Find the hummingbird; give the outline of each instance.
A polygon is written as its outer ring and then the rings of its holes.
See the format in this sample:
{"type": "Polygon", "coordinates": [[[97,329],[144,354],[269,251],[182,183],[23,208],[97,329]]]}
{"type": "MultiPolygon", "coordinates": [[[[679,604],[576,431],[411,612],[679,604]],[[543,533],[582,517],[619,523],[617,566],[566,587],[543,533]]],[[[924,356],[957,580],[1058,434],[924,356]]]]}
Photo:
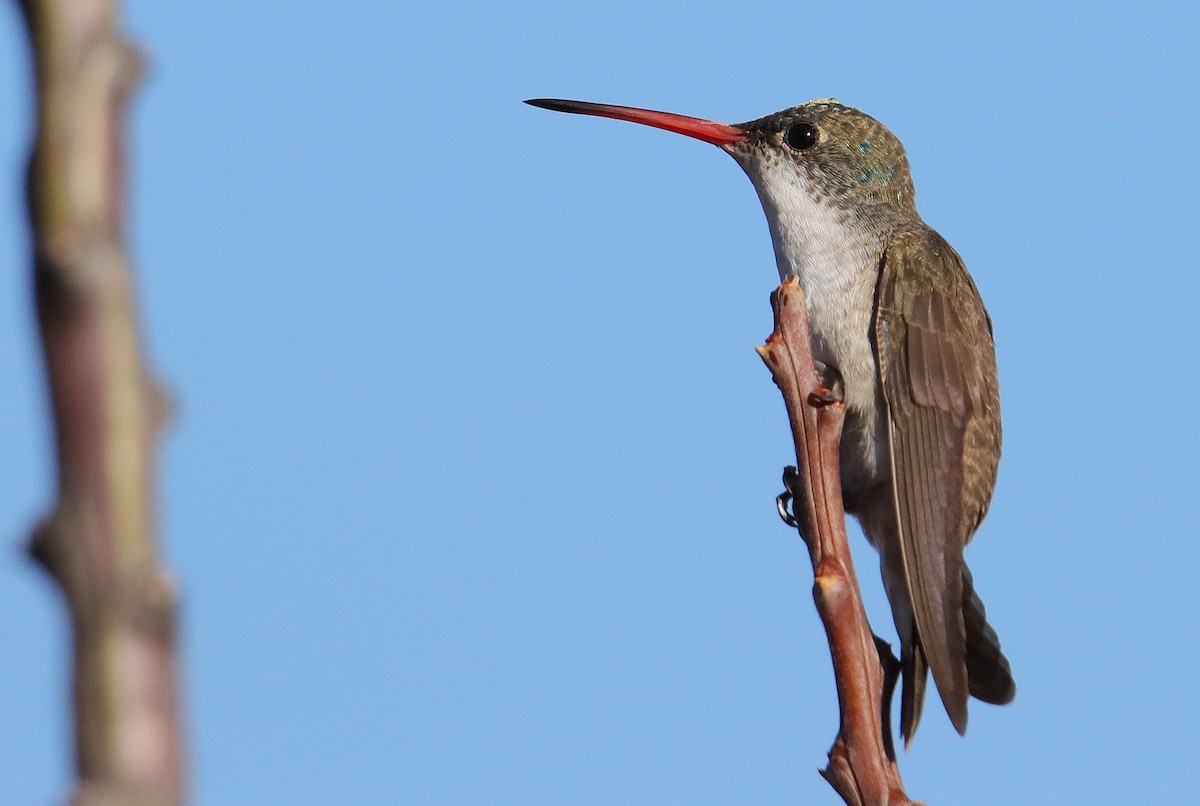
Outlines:
{"type": "Polygon", "coordinates": [[[714,145],[731,155],[752,181],[767,217],[780,279],[797,278],[806,296],[814,359],[840,375],[846,414],[839,459],[845,511],[857,517],[867,538],[879,553],[882,577],[901,646],[902,689],[900,731],[908,747],[920,721],[929,672],[955,730],[966,733],[969,697],[1004,705],[1015,697],[1014,679],[964,560],[964,550],[987,513],[995,484],[1002,443],[998,379],[991,319],[959,253],[918,215],[907,153],[898,138],[870,115],[831,99],[816,100],[735,125],[659,111],[570,100],[534,99],[526,103],[550,110],[624,120],[679,133],[714,145]]]}

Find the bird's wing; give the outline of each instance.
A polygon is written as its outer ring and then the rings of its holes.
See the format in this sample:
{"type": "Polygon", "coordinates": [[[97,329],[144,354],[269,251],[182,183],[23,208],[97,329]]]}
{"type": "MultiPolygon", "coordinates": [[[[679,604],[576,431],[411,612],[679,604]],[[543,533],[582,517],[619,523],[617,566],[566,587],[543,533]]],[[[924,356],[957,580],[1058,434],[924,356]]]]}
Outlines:
{"type": "Polygon", "coordinates": [[[892,478],[901,553],[919,639],[950,718],[960,733],[966,729],[968,686],[963,600],[963,549],[985,513],[994,483],[999,450],[999,411],[995,358],[990,323],[979,295],[958,255],[934,230],[924,227],[894,235],[885,252],[877,296],[875,327],[881,383],[888,414],[892,478]]]}

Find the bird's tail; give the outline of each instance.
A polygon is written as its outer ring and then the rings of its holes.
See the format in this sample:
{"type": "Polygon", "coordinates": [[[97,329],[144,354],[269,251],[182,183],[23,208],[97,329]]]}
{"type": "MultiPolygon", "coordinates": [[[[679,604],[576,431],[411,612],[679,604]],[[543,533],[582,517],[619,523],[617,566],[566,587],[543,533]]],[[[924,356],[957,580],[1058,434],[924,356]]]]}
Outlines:
{"type": "Polygon", "coordinates": [[[1013,700],[1016,689],[1009,662],[1002,652],[998,635],[988,623],[984,606],[974,589],[972,576],[964,563],[963,570],[963,608],[966,633],[966,657],[969,691],[973,697],[992,704],[1007,704],[1013,700]]]}
{"type": "MultiPolygon", "coordinates": [[[[1007,704],[1013,700],[1016,690],[1009,662],[1002,652],[997,632],[987,623],[985,607],[974,589],[972,574],[963,564],[963,608],[968,689],[971,696],[992,704],[1007,704]]],[[[902,655],[901,735],[906,747],[910,745],[921,717],[929,667],[913,626],[914,635],[901,642],[904,649],[902,655]]]]}
{"type": "Polygon", "coordinates": [[[916,638],[915,627],[913,637],[901,641],[902,648],[901,667],[902,681],[901,714],[900,720],[901,734],[907,749],[911,744],[921,717],[927,681],[928,668],[923,649],[916,638]]]}

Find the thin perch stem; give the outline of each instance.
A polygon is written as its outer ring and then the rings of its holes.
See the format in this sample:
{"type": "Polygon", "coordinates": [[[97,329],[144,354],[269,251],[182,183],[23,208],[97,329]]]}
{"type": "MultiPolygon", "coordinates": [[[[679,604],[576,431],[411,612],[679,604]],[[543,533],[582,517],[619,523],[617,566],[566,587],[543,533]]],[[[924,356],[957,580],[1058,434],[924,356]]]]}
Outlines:
{"type": "Polygon", "coordinates": [[[75,742],[78,779],[71,801],[78,806],[172,806],[183,801],[181,730],[177,703],[173,583],[159,565],[154,512],[154,451],[168,409],[163,392],[145,371],[139,344],[128,257],[123,242],[125,203],[123,133],[126,102],[140,72],[140,58],[118,29],[113,0],[21,0],[32,48],[37,94],[37,132],[29,163],[28,195],[37,309],[57,446],[58,498],[50,515],[36,528],[29,550],[56,581],[68,605],[73,633],[75,742]]]}
{"type": "Polygon", "coordinates": [[[904,806],[912,803],[905,793],[885,730],[884,671],[862,601],[848,545],[840,482],[839,445],[846,410],[836,389],[827,388],[819,379],[813,356],[804,293],[794,279],[781,285],[771,296],[776,328],[759,352],[784,396],[795,444],[799,471],[787,480],[795,501],[798,524],[809,550],[814,573],[814,598],[829,641],[839,699],[840,729],[829,755],[829,766],[821,773],[849,806],[904,806]]]}

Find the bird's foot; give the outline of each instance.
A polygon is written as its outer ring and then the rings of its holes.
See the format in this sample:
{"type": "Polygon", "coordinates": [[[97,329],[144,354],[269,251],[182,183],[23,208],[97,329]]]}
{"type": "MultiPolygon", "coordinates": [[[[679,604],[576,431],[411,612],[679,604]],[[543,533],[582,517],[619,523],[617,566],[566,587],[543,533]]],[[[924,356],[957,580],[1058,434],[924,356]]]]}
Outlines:
{"type": "Polygon", "coordinates": [[[793,504],[796,500],[797,494],[803,491],[802,483],[797,467],[789,465],[785,467],[782,478],[785,490],[776,497],[776,505],[779,516],[789,527],[800,529],[802,524],[794,511],[793,504]]]}
{"type": "Polygon", "coordinates": [[[819,385],[818,389],[808,395],[807,401],[809,405],[818,408],[840,403],[844,401],[842,377],[837,369],[814,359],[814,365],[818,377],[819,385]]]}
{"type": "Polygon", "coordinates": [[[795,517],[790,510],[790,505],[793,499],[793,495],[788,491],[785,490],[776,497],[776,501],[777,511],[784,523],[790,527],[799,528],[799,522],[795,517]]]}

